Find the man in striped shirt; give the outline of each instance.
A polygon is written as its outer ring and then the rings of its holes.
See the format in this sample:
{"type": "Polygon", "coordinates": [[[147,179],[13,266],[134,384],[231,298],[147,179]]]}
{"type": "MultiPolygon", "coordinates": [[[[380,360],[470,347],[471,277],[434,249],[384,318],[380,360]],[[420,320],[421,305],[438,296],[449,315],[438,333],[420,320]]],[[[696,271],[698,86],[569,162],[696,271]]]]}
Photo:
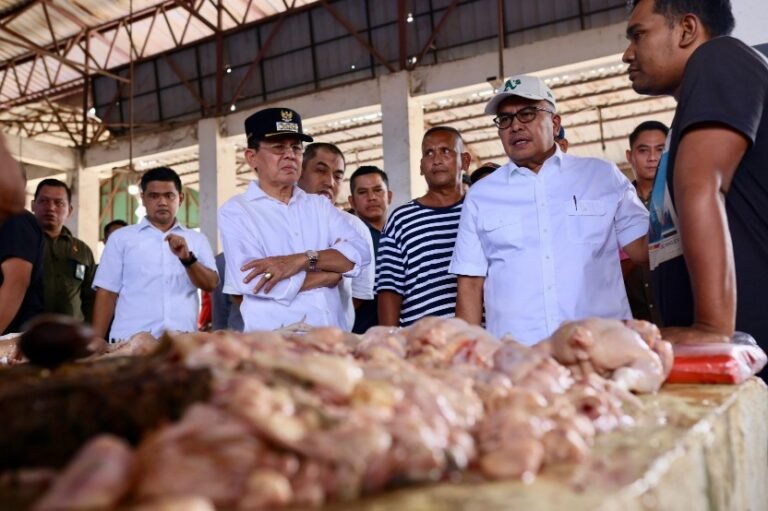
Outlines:
{"type": "Polygon", "coordinates": [[[455,244],[464,196],[461,175],[469,168],[470,156],[465,150],[460,133],[452,127],[436,126],[426,131],[423,138],[420,168],[428,187],[426,194],[395,209],[387,222],[379,244],[376,289],[378,296],[378,311],[380,324],[390,326],[408,326],[424,316],[450,317],[455,316],[457,280],[448,270],[455,244]]]}

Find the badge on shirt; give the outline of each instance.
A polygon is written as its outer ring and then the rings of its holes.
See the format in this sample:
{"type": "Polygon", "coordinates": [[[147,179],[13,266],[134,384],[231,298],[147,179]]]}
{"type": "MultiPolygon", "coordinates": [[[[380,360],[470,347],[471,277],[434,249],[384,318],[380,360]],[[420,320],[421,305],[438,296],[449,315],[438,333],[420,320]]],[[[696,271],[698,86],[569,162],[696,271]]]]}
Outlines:
{"type": "Polygon", "coordinates": [[[85,276],[86,266],[83,264],[76,264],[75,269],[75,275],[74,275],[77,280],[84,280],[85,276]]]}
{"type": "Polygon", "coordinates": [[[649,234],[649,249],[650,269],[653,270],[662,263],[682,255],[682,245],[678,228],[678,222],[676,210],[672,202],[667,183],[667,174],[669,166],[669,138],[658,167],[649,202],[650,225],[649,234]]]}

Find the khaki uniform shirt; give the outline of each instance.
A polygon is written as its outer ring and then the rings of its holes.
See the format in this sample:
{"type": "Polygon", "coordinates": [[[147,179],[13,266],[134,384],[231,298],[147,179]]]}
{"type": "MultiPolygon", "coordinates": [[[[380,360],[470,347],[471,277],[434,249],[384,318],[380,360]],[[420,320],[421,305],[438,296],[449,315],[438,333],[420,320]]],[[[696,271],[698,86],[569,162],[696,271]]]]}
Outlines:
{"type": "Polygon", "coordinates": [[[44,301],[45,311],[69,315],[81,321],[91,323],[95,292],[91,286],[95,272],[96,266],[91,249],[82,241],[74,237],[67,228],[63,227],[60,235],[56,240],[45,234],[44,267],[43,279],[44,285],[44,301]]]}

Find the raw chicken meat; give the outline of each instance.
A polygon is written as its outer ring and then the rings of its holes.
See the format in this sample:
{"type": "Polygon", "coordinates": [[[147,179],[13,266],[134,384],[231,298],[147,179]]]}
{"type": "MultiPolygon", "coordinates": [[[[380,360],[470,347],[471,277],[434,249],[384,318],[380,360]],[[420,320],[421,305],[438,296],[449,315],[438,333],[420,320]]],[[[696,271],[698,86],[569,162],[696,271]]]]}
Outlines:
{"type": "MultiPolygon", "coordinates": [[[[653,325],[638,321],[622,322],[593,319],[566,323],[550,338],[531,348],[506,338],[500,341],[484,330],[458,319],[426,318],[407,328],[374,327],[360,338],[333,328],[294,328],[279,332],[181,334],[164,337],[166,352],[191,368],[206,367],[213,373],[213,393],[208,403],[192,406],[178,423],[166,425],[144,438],[135,455],[136,470],[112,473],[103,492],[112,504],[137,504],[136,511],[166,511],[222,508],[244,511],[299,506],[319,506],[329,501],[352,499],[398,485],[452,479],[463,470],[474,469],[491,479],[518,478],[530,483],[543,466],[556,463],[577,463],[588,457],[596,434],[633,424],[625,406],[637,406],[637,400],[626,389],[642,392],[657,389],[667,372],[671,351],[653,325]]],[[[137,336],[121,350],[137,352],[159,344],[153,339],[137,336]]],[[[58,482],[67,495],[77,494],[65,474],[82,472],[77,457],[58,482]]],[[[107,477],[98,470],[85,481],[107,477]]]]}
{"type": "Polygon", "coordinates": [[[558,330],[548,339],[539,343],[539,347],[550,353],[558,362],[569,367],[577,379],[592,373],[596,373],[615,382],[622,388],[637,392],[655,392],[661,387],[671,366],[666,367],[658,353],[666,354],[670,352],[668,344],[664,341],[648,335],[648,328],[629,328],[620,321],[597,318],[589,318],[584,320],[564,322],[558,330]],[[657,347],[655,352],[638,330],[657,347]]]}
{"type": "Polygon", "coordinates": [[[71,511],[101,509],[111,509],[125,496],[131,487],[134,470],[135,456],[126,442],[113,436],[103,435],[93,439],[82,448],[49,490],[34,506],[34,511],[57,511],[66,510],[71,511]]]}

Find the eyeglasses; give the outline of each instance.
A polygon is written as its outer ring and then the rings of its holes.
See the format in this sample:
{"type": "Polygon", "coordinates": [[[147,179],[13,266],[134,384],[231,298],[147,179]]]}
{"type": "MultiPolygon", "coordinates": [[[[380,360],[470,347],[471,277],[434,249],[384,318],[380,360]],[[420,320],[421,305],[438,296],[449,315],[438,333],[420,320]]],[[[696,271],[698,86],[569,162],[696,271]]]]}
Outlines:
{"type": "Polygon", "coordinates": [[[272,145],[267,145],[267,149],[274,154],[282,156],[287,154],[289,152],[296,156],[303,153],[303,144],[270,144],[272,145]]]}
{"type": "Polygon", "coordinates": [[[554,112],[538,107],[527,107],[512,113],[499,113],[493,120],[494,124],[500,129],[505,129],[511,126],[516,117],[521,123],[526,124],[532,122],[537,116],[538,112],[545,112],[550,114],[554,114],[554,112]]]}

